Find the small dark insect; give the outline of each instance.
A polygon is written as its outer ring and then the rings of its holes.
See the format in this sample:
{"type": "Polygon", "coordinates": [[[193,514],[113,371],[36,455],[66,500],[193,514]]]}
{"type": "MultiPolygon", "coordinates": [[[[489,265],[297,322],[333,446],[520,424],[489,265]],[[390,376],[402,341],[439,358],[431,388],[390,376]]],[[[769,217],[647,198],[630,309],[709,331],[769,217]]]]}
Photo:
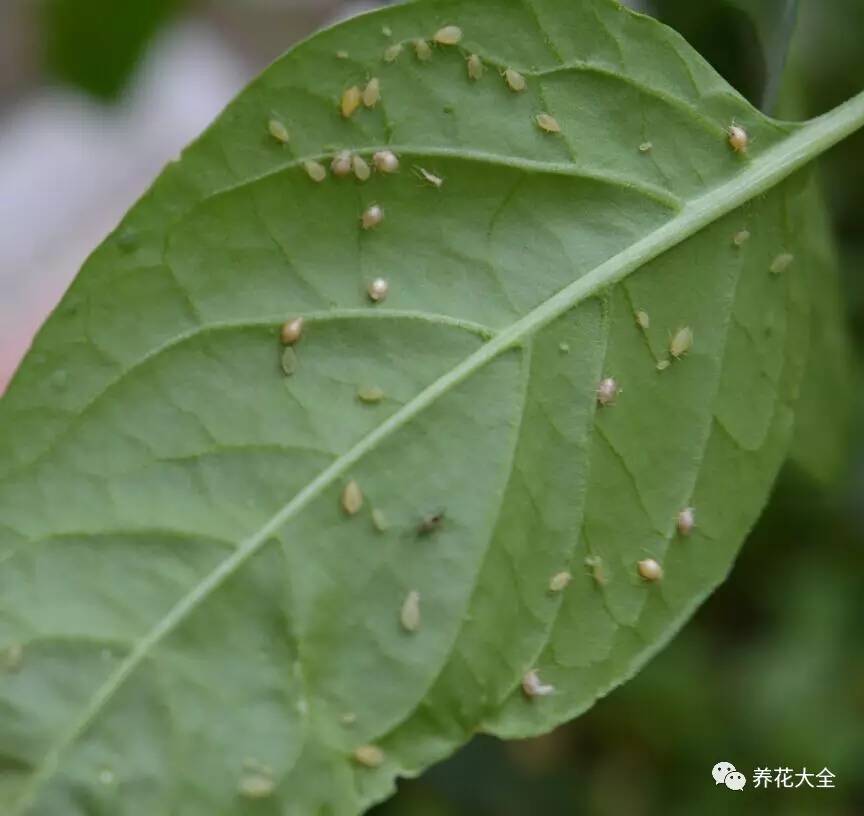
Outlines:
{"type": "Polygon", "coordinates": [[[426,516],[420,521],[417,527],[417,533],[418,537],[423,537],[428,536],[440,530],[443,525],[445,518],[445,510],[439,510],[426,516]]]}

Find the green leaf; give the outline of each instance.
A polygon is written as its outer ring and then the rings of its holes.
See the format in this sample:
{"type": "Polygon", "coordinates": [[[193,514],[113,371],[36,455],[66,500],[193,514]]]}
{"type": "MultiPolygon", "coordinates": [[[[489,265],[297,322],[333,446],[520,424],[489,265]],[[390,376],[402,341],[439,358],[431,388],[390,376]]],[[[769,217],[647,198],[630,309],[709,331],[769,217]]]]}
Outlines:
{"type": "Polygon", "coordinates": [[[346,23],[296,48],[253,83],[155,185],[91,259],[43,330],[0,406],[0,644],[17,658],[0,683],[0,802],[8,814],[353,814],[389,793],[396,775],[416,773],[482,729],[505,737],[540,733],[575,715],[639,669],[725,576],[786,454],[808,345],[811,181],[804,165],[864,122],[862,97],[803,127],[769,121],[740,98],[674,32],[605,0],[457,1],[405,5],[346,23]],[[385,146],[402,159],[400,174],[313,182],[304,167],[349,148],[370,155],[385,146]],[[391,42],[431,36],[444,24],[461,25],[466,39],[419,62],[409,46],[392,64],[381,60],[391,42]],[[383,101],[344,121],[337,110],[344,89],[380,77],[383,101]],[[286,375],[279,327],[299,314],[306,322],[286,375]],[[660,372],[672,334],[689,326],[693,349],[660,372]],[[732,153],[725,129],[733,119],[751,132],[750,152],[732,153]],[[527,700],[519,685],[532,668],[555,693],[527,700]],[[653,584],[638,578],[637,563],[649,557],[661,562],[666,576],[653,584]],[[621,385],[613,405],[597,406],[597,387],[605,376],[621,385]],[[676,516],[686,505],[696,507],[696,531],[676,536],[676,516]],[[362,231],[359,218],[375,202],[385,210],[383,224],[362,231]],[[524,93],[510,91],[499,73],[510,66],[528,80],[524,93]],[[466,54],[480,54],[488,70],[476,83],[466,74],[466,54]],[[373,305],[366,286],[379,276],[389,282],[388,298],[373,305]],[[287,146],[267,132],[273,118],[289,128],[287,146]],[[552,114],[563,133],[541,132],[539,113],[552,114]],[[550,593],[550,579],[564,570],[574,579],[550,593]],[[440,188],[409,172],[414,166],[444,181],[440,188]],[[795,256],[780,274],[769,271],[779,255],[795,256]]]}

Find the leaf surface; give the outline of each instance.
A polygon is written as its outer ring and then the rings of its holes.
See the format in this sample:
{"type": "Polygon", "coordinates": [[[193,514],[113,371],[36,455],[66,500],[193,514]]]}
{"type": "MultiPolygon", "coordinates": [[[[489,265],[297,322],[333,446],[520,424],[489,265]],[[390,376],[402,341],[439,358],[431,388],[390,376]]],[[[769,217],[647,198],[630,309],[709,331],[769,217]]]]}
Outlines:
{"type": "Polygon", "coordinates": [[[482,729],[503,736],[538,734],[577,714],[639,669],[726,574],[785,457],[808,344],[807,270],[816,252],[806,230],[813,193],[804,163],[861,124],[861,100],[803,128],[773,122],[749,107],[672,31],[604,0],[412,3],[351,21],[298,46],[253,83],[155,185],[90,260],[44,329],[0,405],[0,638],[7,668],[0,684],[0,801],[9,814],[353,814],[389,793],[396,775],[416,773],[482,729]],[[400,155],[402,173],[314,183],[303,164],[351,148],[367,157],[385,146],[400,155]],[[383,101],[344,120],[337,110],[344,89],[379,76],[383,101]],[[466,39],[420,62],[409,44],[449,24],[461,25],[466,39]],[[307,321],[289,377],[281,370],[280,326],[300,314],[307,321]],[[661,371],[673,333],[688,326],[696,337],[690,352],[661,371]],[[740,156],[726,142],[732,119],[749,129],[752,149],[740,156]],[[520,683],[531,668],[555,691],[527,700],[520,683]],[[676,515],[688,505],[696,508],[696,530],[686,538],[676,534],[676,515]],[[347,516],[342,491],[353,479],[363,492],[363,508],[347,516]],[[621,387],[613,405],[597,406],[597,384],[609,376],[621,387]],[[636,563],[650,557],[663,564],[662,581],[642,581],[636,563]],[[390,282],[387,300],[373,306],[365,288],[377,276],[390,282]],[[524,74],[528,89],[515,94],[498,74],[508,66],[524,74]],[[360,216],[374,202],[384,207],[384,223],[362,231],[360,216]],[[474,83],[465,72],[467,53],[481,55],[487,73],[474,83]],[[274,116],[291,132],[287,147],[267,133],[274,116]],[[416,591],[420,609],[406,632],[403,606],[416,591]],[[549,592],[550,578],[565,570],[574,578],[562,592],[549,592]],[[536,127],[542,111],[556,117],[560,135],[536,127]],[[444,180],[440,190],[410,172],[415,165],[444,180]],[[385,47],[407,43],[396,62],[382,62],[385,47]],[[781,274],[769,271],[781,253],[794,256],[781,274]],[[357,399],[378,388],[381,400],[357,399]]]}

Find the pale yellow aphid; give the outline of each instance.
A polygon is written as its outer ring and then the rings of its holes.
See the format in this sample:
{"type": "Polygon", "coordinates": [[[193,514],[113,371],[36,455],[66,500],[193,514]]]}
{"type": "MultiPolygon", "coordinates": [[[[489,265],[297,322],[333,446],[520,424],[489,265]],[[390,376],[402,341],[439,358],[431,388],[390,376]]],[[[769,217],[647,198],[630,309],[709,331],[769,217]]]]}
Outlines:
{"type": "Polygon", "coordinates": [[[456,45],[462,40],[463,34],[462,29],[454,25],[448,25],[437,31],[433,38],[436,44],[448,46],[456,45]]]}
{"type": "Polygon", "coordinates": [[[114,773],[111,769],[106,767],[101,770],[98,775],[98,779],[101,784],[107,786],[112,785],[116,778],[114,773]]]}
{"type": "Polygon", "coordinates": [[[11,672],[17,672],[21,667],[24,655],[24,648],[19,642],[13,642],[2,652],[0,652],[0,670],[11,672]]]}
{"type": "Polygon", "coordinates": [[[749,145],[749,136],[746,129],[734,123],[728,129],[728,142],[733,151],[737,153],[746,153],[749,145]]]}
{"type": "Polygon", "coordinates": [[[287,144],[290,140],[290,135],[285,125],[280,120],[272,119],[269,122],[268,127],[270,134],[276,141],[282,144],[287,144]]]}
{"type": "Polygon", "coordinates": [[[650,152],[653,148],[653,144],[647,141],[640,144],[638,149],[641,153],[645,154],[650,152]]]}
{"type": "Polygon", "coordinates": [[[561,133],[561,127],[558,121],[548,113],[541,113],[536,116],[536,122],[539,128],[545,132],[554,134],[561,133]]]}
{"type": "Polygon", "coordinates": [[[683,327],[677,331],[671,339],[670,344],[670,353],[673,358],[679,359],[690,351],[693,345],[694,337],[691,327],[683,327]]]}
{"type": "Polygon", "coordinates": [[[772,262],[769,270],[774,274],[780,274],[788,269],[794,261],[794,255],[788,253],[784,253],[777,256],[772,262]]]}
{"type": "Polygon", "coordinates": [[[340,720],[342,724],[348,726],[352,725],[356,722],[357,718],[356,713],[352,712],[347,712],[341,716],[340,720]]]}
{"type": "Polygon", "coordinates": [[[481,79],[485,70],[482,60],[477,54],[471,54],[467,59],[467,69],[469,78],[474,81],[481,79]]]}
{"type": "Polygon", "coordinates": [[[379,226],[384,221],[384,213],[380,205],[373,204],[364,212],[361,218],[361,225],[364,230],[371,230],[379,226]]]}
{"type": "Polygon", "coordinates": [[[272,795],[275,789],[275,783],[272,775],[262,770],[257,771],[248,771],[242,776],[238,787],[239,792],[244,798],[256,800],[266,798],[272,795]]]}
{"type": "Polygon", "coordinates": [[[400,615],[400,621],[404,630],[410,633],[414,633],[419,629],[421,621],[420,603],[421,597],[419,591],[413,590],[408,593],[401,608],[400,615]]]}
{"type": "Polygon", "coordinates": [[[345,60],[349,59],[350,55],[347,50],[340,50],[336,52],[336,58],[341,60],[345,60]]]}
{"type": "Polygon", "coordinates": [[[377,105],[381,98],[380,80],[377,78],[370,79],[362,93],[362,100],[365,107],[372,109],[377,105]]]}
{"type": "Polygon", "coordinates": [[[527,86],[527,82],[524,76],[513,68],[506,68],[503,75],[507,85],[513,92],[522,92],[526,90],[527,86]]]}
{"type": "Polygon", "coordinates": [[[431,48],[426,40],[422,39],[415,39],[413,43],[415,54],[418,60],[423,61],[427,61],[431,59],[433,54],[431,48]]]}
{"type": "Polygon", "coordinates": [[[566,342],[561,342],[559,345],[559,349],[561,353],[566,354],[570,353],[570,344],[566,342]]]}
{"type": "Polygon", "coordinates": [[[388,47],[384,52],[384,61],[387,63],[394,63],[399,57],[403,50],[403,45],[399,42],[388,47]]]}
{"type": "Polygon", "coordinates": [[[370,282],[367,288],[367,293],[370,299],[375,303],[379,303],[386,299],[389,293],[389,284],[387,280],[383,278],[377,278],[370,282]]]}
{"type": "Polygon", "coordinates": [[[345,150],[337,154],[334,158],[331,164],[331,171],[334,176],[341,177],[347,176],[351,174],[353,167],[351,151],[345,150]]]}
{"type": "Polygon", "coordinates": [[[352,158],[352,166],[354,174],[359,181],[367,181],[371,176],[371,169],[366,161],[359,155],[355,154],[352,158]]]}
{"type": "Polygon", "coordinates": [[[741,247],[751,238],[751,234],[748,230],[744,229],[737,232],[733,237],[732,242],[737,247],[741,247]]]}
{"type": "Polygon", "coordinates": [[[531,699],[539,697],[549,696],[555,692],[555,687],[549,684],[545,684],[541,681],[537,670],[530,670],[523,676],[522,683],[522,688],[525,696],[531,699]]]}
{"type": "Polygon", "coordinates": [[[668,359],[664,359],[657,362],[656,367],[658,371],[662,372],[669,368],[671,364],[668,359]]]}
{"type": "Polygon", "coordinates": [[[288,346],[296,344],[302,337],[304,326],[304,319],[300,316],[285,323],[282,327],[280,334],[281,342],[288,346]]]}
{"type": "Polygon", "coordinates": [[[549,591],[553,593],[558,593],[564,590],[572,581],[572,574],[566,571],[561,571],[552,576],[549,581],[549,591]]]}
{"type": "Polygon", "coordinates": [[[686,507],[680,511],[677,517],[676,525],[679,533],[684,536],[689,536],[695,527],[695,513],[693,507],[686,507]]]}
{"type": "Polygon", "coordinates": [[[384,399],[385,393],[381,388],[374,386],[361,386],[357,392],[357,397],[359,401],[368,404],[378,404],[384,399]]]}
{"type": "Polygon", "coordinates": [[[383,150],[375,153],[373,157],[373,162],[377,171],[388,174],[393,174],[399,171],[400,164],[397,156],[391,150],[383,150]]]}
{"type": "Polygon", "coordinates": [[[613,404],[620,390],[617,381],[612,377],[602,379],[597,388],[597,401],[602,406],[609,406],[613,404]]]}
{"type": "Polygon", "coordinates": [[[380,509],[376,508],[372,512],[371,516],[373,525],[377,531],[382,532],[386,531],[389,525],[386,516],[380,509]]]}
{"type": "Polygon", "coordinates": [[[441,189],[444,184],[444,179],[421,167],[417,166],[415,169],[419,176],[426,182],[437,189],[441,189]]]}
{"type": "Polygon", "coordinates": [[[298,361],[296,353],[291,346],[286,346],[283,351],[281,357],[281,367],[284,374],[290,377],[296,372],[298,361]]]}
{"type": "Polygon", "coordinates": [[[382,32],[383,36],[387,37],[391,37],[393,34],[392,30],[389,26],[385,25],[382,28],[382,32]]]}
{"type": "Polygon", "coordinates": [[[661,566],[655,559],[649,558],[638,561],[637,565],[637,572],[642,579],[649,582],[659,581],[663,576],[663,570],[661,566]]]}
{"type": "Polygon", "coordinates": [[[378,768],[384,761],[385,755],[381,748],[372,744],[360,746],[353,751],[353,757],[356,762],[361,765],[368,768],[378,768]]]}
{"type": "Polygon", "coordinates": [[[637,325],[644,330],[648,330],[650,327],[650,317],[645,311],[641,310],[637,310],[635,313],[635,317],[637,325]]]}
{"type": "Polygon", "coordinates": [[[323,182],[326,178],[326,168],[318,162],[313,160],[308,160],[304,162],[304,169],[311,180],[317,183],[323,182]]]}
{"type": "Polygon", "coordinates": [[[605,586],[607,582],[607,578],[603,566],[602,559],[598,556],[589,556],[585,558],[585,566],[590,572],[595,582],[600,586],[605,586]]]}
{"type": "Polygon", "coordinates": [[[363,494],[358,484],[355,480],[350,480],[343,490],[341,497],[341,503],[343,511],[348,515],[355,515],[359,512],[363,505],[364,499],[363,494]]]}
{"type": "Polygon", "coordinates": [[[355,85],[345,90],[342,96],[340,106],[342,116],[347,119],[353,116],[360,106],[362,101],[362,94],[360,88],[355,85]]]}

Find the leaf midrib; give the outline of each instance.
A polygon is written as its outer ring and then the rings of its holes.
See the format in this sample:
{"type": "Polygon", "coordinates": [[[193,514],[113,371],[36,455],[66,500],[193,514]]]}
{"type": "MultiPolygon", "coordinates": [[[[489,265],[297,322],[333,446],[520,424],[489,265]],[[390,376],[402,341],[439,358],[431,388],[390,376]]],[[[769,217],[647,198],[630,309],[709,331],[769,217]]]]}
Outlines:
{"type": "Polygon", "coordinates": [[[75,742],[156,645],[256,553],[288,522],[380,443],[474,373],[586,299],[617,282],[728,213],[771,188],[864,124],[864,91],[832,111],[810,122],[766,151],[733,178],[685,205],[682,210],[665,224],[584,275],[502,331],[402,407],[325,469],[208,575],[170,611],[140,642],[93,696],[81,715],[50,749],[18,799],[14,813],[19,815],[32,803],[42,783],[52,776],[65,749],[75,742]]]}

